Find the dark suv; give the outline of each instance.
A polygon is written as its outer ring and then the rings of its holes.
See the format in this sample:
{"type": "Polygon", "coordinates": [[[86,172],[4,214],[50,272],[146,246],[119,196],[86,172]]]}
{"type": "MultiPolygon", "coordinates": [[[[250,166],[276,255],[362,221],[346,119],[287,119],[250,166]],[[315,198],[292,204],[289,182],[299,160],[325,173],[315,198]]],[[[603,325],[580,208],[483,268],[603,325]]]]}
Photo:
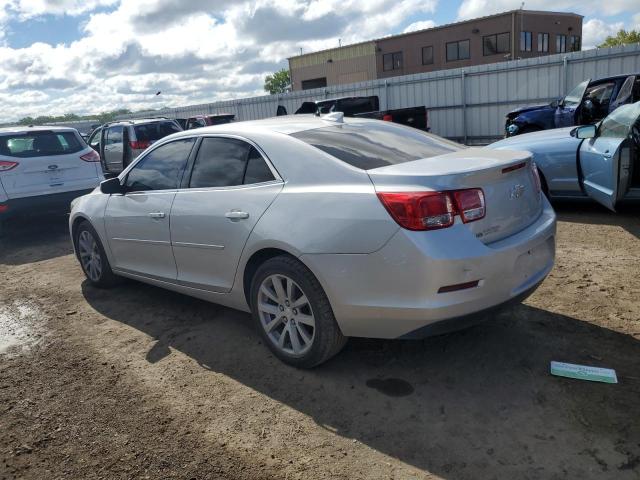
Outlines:
{"type": "Polygon", "coordinates": [[[175,120],[161,118],[150,119],[122,120],[102,125],[100,136],[100,141],[90,138],[89,142],[91,146],[99,151],[103,170],[107,174],[118,174],[127,166],[141,153],[152,144],[164,137],[183,130],[175,120]]]}
{"type": "Polygon", "coordinates": [[[518,108],[508,113],[506,117],[505,133],[507,137],[524,133],[548,129],[595,123],[601,120],[622,104],[633,103],[640,100],[640,74],[636,75],[622,75],[594,80],[589,79],[580,83],[566,96],[546,105],[542,105],[518,108]]]}

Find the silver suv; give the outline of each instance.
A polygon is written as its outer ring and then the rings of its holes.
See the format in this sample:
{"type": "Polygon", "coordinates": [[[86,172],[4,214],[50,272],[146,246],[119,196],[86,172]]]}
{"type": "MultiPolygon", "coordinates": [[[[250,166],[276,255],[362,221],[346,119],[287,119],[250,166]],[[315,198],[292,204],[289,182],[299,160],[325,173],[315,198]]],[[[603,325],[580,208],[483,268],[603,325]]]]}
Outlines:
{"type": "Polygon", "coordinates": [[[135,159],[138,155],[155,142],[170,134],[182,131],[180,125],[174,120],[163,118],[155,118],[151,119],[121,120],[103,125],[100,134],[100,141],[96,142],[92,137],[90,141],[91,146],[95,148],[93,142],[97,144],[100,155],[103,171],[107,174],[118,174],[135,159]]]}

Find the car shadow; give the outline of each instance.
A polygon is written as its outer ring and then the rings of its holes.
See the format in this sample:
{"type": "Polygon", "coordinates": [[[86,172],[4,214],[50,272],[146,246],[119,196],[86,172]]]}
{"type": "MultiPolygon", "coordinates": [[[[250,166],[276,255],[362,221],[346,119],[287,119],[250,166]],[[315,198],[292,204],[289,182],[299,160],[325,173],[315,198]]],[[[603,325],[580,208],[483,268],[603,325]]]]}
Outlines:
{"type": "Polygon", "coordinates": [[[589,199],[578,199],[574,200],[553,200],[553,206],[559,221],[588,224],[620,226],[640,240],[640,202],[636,201],[626,201],[618,206],[616,212],[612,212],[603,206],[589,199]]]}
{"type": "Polygon", "coordinates": [[[60,213],[55,215],[45,216],[27,216],[13,218],[5,222],[0,239],[0,264],[9,265],[19,265],[46,260],[69,254],[73,252],[68,229],[68,214],[60,213]]]}
{"type": "Polygon", "coordinates": [[[88,303],[102,315],[142,331],[156,340],[145,356],[147,361],[154,364],[176,350],[192,358],[204,369],[223,374],[314,419],[317,424],[347,438],[354,439],[389,456],[449,480],[488,478],[622,478],[640,467],[640,377],[640,343],[634,338],[566,316],[525,305],[516,306],[473,328],[453,334],[416,341],[351,339],[345,350],[324,365],[306,372],[283,365],[271,354],[254,330],[250,315],[136,282],[110,291],[95,289],[85,281],[81,288],[88,303]],[[615,368],[621,383],[613,385],[553,377],[548,373],[551,360],[615,368]]]}

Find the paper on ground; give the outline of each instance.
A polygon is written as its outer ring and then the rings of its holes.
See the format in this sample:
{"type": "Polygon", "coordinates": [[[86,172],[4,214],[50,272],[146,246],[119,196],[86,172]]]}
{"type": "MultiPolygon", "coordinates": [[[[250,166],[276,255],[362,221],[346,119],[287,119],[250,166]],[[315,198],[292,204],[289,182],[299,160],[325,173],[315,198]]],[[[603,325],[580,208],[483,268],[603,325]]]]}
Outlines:
{"type": "Polygon", "coordinates": [[[612,369],[603,368],[579,365],[553,361],[551,363],[551,374],[553,375],[584,380],[611,383],[617,383],[617,379],[616,372],[612,369]]]}

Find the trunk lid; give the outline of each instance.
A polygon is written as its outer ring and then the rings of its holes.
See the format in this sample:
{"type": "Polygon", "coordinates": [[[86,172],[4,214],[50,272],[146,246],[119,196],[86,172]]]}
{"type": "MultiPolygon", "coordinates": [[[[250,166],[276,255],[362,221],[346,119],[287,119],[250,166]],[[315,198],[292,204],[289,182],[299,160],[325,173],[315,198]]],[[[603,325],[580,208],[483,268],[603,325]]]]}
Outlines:
{"type": "MultiPolygon", "coordinates": [[[[537,188],[532,168],[531,153],[522,151],[492,150],[481,148],[470,148],[444,155],[367,170],[377,192],[401,192],[442,191],[472,188],[480,188],[484,191],[486,214],[484,218],[465,224],[481,242],[490,243],[512,235],[524,229],[538,218],[542,209],[542,197],[537,188]]],[[[461,222],[460,217],[456,217],[456,223],[461,222]]]]}

